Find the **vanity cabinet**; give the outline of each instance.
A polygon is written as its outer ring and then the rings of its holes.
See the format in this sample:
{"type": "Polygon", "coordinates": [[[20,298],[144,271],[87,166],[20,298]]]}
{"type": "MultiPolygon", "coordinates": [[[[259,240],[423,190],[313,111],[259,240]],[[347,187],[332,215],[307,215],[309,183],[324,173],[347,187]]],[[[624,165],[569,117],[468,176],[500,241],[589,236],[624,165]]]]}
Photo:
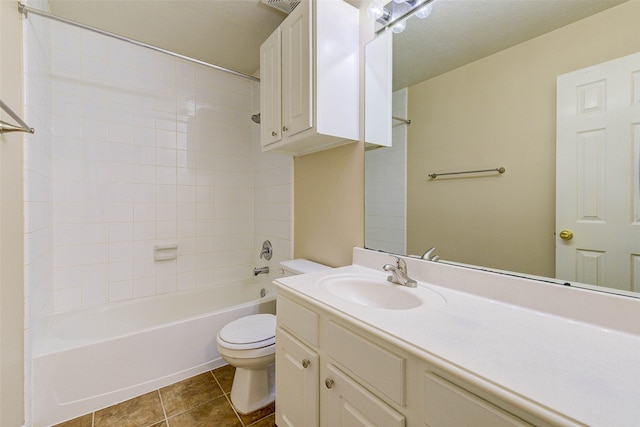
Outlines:
{"type": "Polygon", "coordinates": [[[303,0],[262,45],[260,51],[260,95],[261,115],[260,138],[263,151],[273,150],[298,155],[306,154],[344,144],[359,139],[359,63],[358,59],[359,39],[359,13],[357,9],[342,0],[303,0]]]}
{"type": "Polygon", "coordinates": [[[345,316],[339,316],[324,307],[299,298],[279,288],[277,303],[278,308],[276,344],[276,422],[279,426],[302,427],[342,427],[365,426],[398,427],[465,427],[471,425],[479,427],[504,427],[547,426],[552,425],[535,417],[522,408],[516,407],[443,371],[420,357],[406,352],[379,336],[375,336],[345,316]]]}
{"type": "MultiPolygon", "coordinates": [[[[309,427],[313,426],[334,427],[368,426],[399,427],[405,426],[405,417],[391,406],[382,392],[382,399],[376,386],[388,389],[384,384],[386,366],[380,363],[393,355],[375,344],[368,342],[324,315],[288,298],[278,295],[278,307],[276,345],[276,388],[277,392],[276,423],[281,426],[309,427]],[[359,376],[356,372],[371,380],[375,385],[359,376]],[[351,339],[356,339],[353,347],[351,339]],[[334,339],[334,345],[328,344],[334,339]],[[366,348],[366,353],[360,352],[366,348]]],[[[401,377],[395,381],[395,386],[404,379],[404,370],[401,377]]],[[[405,395],[401,391],[399,400],[405,395]]]]}
{"type": "Polygon", "coordinates": [[[277,405],[278,417],[277,424],[282,427],[287,426],[292,427],[297,426],[316,427],[319,423],[319,357],[317,353],[310,349],[284,330],[278,326],[276,333],[276,383],[279,390],[277,405]]]}

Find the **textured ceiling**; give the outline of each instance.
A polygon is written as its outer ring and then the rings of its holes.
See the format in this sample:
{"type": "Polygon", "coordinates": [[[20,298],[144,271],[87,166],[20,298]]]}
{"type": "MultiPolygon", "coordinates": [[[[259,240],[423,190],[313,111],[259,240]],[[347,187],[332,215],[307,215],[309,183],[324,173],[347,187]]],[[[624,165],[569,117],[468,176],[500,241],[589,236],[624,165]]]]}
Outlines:
{"type": "MultiPolygon", "coordinates": [[[[48,0],[52,13],[63,17],[227,68],[252,75],[259,69],[259,46],[285,18],[285,14],[264,4],[259,0],[48,0]]],[[[621,3],[626,0],[434,0],[432,14],[425,20],[411,18],[404,33],[394,41],[394,61],[405,65],[394,70],[397,87],[404,87],[455,68],[621,3]]],[[[347,0],[357,6],[369,0],[347,0]]]]}
{"type": "Polygon", "coordinates": [[[408,20],[406,30],[402,33],[394,36],[394,88],[407,87],[556,29],[622,3],[628,0],[434,0],[432,13],[428,18],[423,20],[413,17],[408,20]]]}

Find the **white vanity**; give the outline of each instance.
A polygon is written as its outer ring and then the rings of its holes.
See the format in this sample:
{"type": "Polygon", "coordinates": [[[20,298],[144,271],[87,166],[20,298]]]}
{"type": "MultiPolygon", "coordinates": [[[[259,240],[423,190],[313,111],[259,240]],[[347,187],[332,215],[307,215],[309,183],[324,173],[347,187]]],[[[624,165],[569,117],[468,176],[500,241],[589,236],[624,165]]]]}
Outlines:
{"type": "Polygon", "coordinates": [[[640,408],[636,400],[640,384],[640,300],[455,266],[406,258],[409,276],[418,281],[417,289],[387,283],[382,266],[394,262],[388,254],[355,248],[353,265],[319,273],[278,279],[276,375],[276,421],[279,426],[446,426],[547,426],[552,425],[629,426],[640,425],[640,408]]]}

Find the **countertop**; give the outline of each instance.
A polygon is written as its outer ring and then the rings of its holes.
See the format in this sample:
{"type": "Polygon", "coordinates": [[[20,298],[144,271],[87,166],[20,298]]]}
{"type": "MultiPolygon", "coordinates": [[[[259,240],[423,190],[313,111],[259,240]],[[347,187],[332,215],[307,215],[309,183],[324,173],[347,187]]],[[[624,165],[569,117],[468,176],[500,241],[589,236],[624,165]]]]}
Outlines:
{"type": "Polygon", "coordinates": [[[277,279],[276,286],[353,322],[384,339],[389,340],[405,350],[482,387],[491,392],[549,420],[560,414],[566,424],[597,426],[640,426],[640,339],[638,335],[482,296],[419,280],[418,287],[401,289],[427,299],[427,303],[407,311],[366,307],[339,298],[320,284],[325,278],[337,275],[355,275],[386,281],[387,272],[358,265],[353,265],[323,272],[277,279]],[[442,297],[446,303],[440,304],[432,291],[442,297]]]}

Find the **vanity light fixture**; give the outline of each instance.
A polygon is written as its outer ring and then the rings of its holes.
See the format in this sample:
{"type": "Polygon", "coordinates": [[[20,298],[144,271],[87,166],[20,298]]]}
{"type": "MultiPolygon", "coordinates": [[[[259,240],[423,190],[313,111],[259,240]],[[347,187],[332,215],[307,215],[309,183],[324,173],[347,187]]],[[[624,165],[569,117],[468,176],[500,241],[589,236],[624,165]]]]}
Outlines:
{"type": "Polygon", "coordinates": [[[425,4],[427,5],[422,6],[415,12],[415,16],[420,19],[426,19],[431,13],[433,8],[432,3],[425,4]]]}
{"type": "Polygon", "coordinates": [[[395,33],[400,33],[406,29],[406,19],[415,14],[418,18],[423,19],[427,18],[431,13],[433,8],[432,3],[435,0],[394,0],[390,1],[386,4],[382,4],[382,0],[371,0],[368,9],[368,13],[369,17],[381,25],[374,31],[377,35],[389,27],[395,33]]]}
{"type": "Polygon", "coordinates": [[[398,34],[402,32],[406,29],[406,19],[404,19],[394,24],[391,28],[394,33],[398,34]]]}
{"type": "Polygon", "coordinates": [[[368,16],[372,19],[376,21],[388,21],[391,15],[388,9],[384,6],[380,0],[372,0],[369,5],[367,10],[368,16]]]}

